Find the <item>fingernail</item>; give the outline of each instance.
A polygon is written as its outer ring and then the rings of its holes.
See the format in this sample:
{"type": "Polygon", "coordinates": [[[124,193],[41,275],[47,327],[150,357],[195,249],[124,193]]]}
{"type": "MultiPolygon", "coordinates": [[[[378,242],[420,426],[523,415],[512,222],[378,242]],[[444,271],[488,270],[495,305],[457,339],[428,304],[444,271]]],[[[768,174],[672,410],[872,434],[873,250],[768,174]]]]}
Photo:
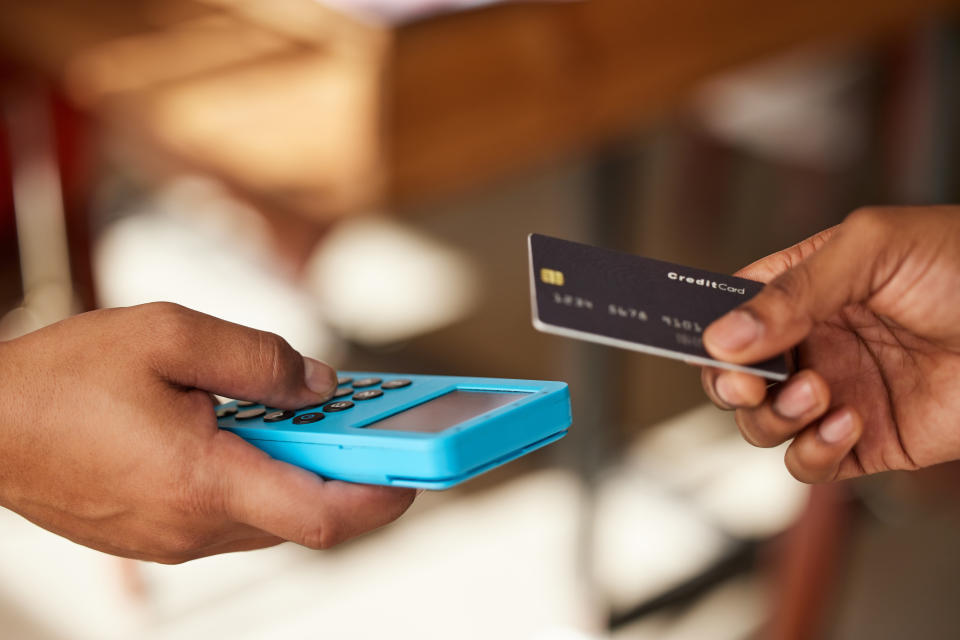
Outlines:
{"type": "Polygon", "coordinates": [[[753,315],[745,311],[735,310],[720,318],[709,327],[705,336],[710,343],[727,352],[735,352],[741,350],[759,337],[762,327],[753,315]]]}
{"type": "Polygon", "coordinates": [[[731,406],[735,406],[739,403],[740,399],[735,387],[730,381],[728,377],[720,374],[716,379],[714,388],[717,395],[722,401],[731,406]]]}
{"type": "Polygon", "coordinates": [[[786,418],[798,418],[814,409],[816,402],[812,385],[808,380],[799,380],[786,385],[779,393],[773,405],[775,412],[786,418]]]}
{"type": "Polygon", "coordinates": [[[319,361],[305,356],[303,358],[305,383],[308,388],[315,393],[324,396],[332,394],[337,385],[337,379],[335,371],[330,367],[319,361]]]}
{"type": "Polygon", "coordinates": [[[838,443],[848,438],[852,431],[853,427],[852,417],[849,411],[844,411],[838,414],[835,414],[829,417],[822,422],[819,428],[820,437],[826,442],[831,444],[838,443]]]}

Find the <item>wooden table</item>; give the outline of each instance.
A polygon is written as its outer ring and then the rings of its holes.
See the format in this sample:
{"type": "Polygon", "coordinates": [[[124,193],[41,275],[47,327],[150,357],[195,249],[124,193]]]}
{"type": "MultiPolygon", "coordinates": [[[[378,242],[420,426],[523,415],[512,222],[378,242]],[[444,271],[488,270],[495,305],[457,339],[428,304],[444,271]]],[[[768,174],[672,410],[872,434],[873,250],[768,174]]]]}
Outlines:
{"type": "Polygon", "coordinates": [[[510,5],[448,15],[396,27],[364,24],[331,11],[313,0],[139,0],[135,2],[60,0],[37,3],[3,0],[0,42],[10,57],[55,79],[77,105],[142,142],[157,166],[190,168],[213,173],[267,209],[323,219],[375,206],[396,208],[457,194],[557,157],[579,153],[639,128],[673,108],[698,81],[725,68],[807,43],[855,41],[881,36],[951,8],[958,0],[807,0],[798,3],[761,0],[594,0],[570,3],[510,5]]]}

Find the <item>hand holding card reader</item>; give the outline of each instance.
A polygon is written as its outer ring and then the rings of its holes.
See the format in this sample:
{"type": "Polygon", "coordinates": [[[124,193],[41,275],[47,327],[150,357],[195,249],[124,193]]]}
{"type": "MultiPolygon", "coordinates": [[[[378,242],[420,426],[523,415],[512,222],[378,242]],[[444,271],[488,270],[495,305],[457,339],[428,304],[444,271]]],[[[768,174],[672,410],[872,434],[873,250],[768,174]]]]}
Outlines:
{"type": "Polygon", "coordinates": [[[293,411],[275,409],[247,401],[231,401],[216,408],[219,427],[231,431],[273,457],[310,470],[326,478],[362,483],[430,489],[445,489],[562,438],[572,421],[568,388],[563,382],[350,372],[341,374],[337,391],[330,401],[293,411]]]}

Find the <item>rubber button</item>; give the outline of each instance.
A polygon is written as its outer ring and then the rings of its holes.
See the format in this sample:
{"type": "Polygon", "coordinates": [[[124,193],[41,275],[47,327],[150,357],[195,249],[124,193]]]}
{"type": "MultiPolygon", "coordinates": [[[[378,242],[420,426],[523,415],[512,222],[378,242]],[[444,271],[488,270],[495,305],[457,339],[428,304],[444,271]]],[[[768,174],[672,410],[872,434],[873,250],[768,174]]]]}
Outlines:
{"type": "Polygon", "coordinates": [[[259,405],[259,403],[245,400],[240,400],[242,401],[237,401],[236,406],[242,408],[253,407],[259,405]]]}
{"type": "Polygon", "coordinates": [[[373,377],[369,377],[354,381],[353,386],[355,388],[368,387],[376,385],[381,382],[381,378],[373,377]]]}
{"type": "Polygon", "coordinates": [[[236,420],[247,420],[259,417],[266,413],[265,409],[261,408],[256,408],[254,409],[248,409],[241,411],[236,414],[236,420]]]}
{"type": "Polygon", "coordinates": [[[346,377],[339,377],[337,382],[338,386],[340,386],[348,384],[352,382],[354,378],[345,376],[346,377]]]}
{"type": "Polygon", "coordinates": [[[222,418],[234,415],[239,411],[235,406],[228,406],[217,409],[216,414],[218,418],[222,418]]]}
{"type": "Polygon", "coordinates": [[[330,403],[323,407],[323,411],[328,412],[337,412],[346,410],[353,407],[354,403],[350,401],[345,400],[343,401],[338,401],[330,403]]]}
{"type": "Polygon", "coordinates": [[[352,397],[353,400],[360,401],[369,400],[383,395],[382,391],[378,389],[367,389],[369,390],[360,391],[354,394],[352,397]]]}
{"type": "Polygon", "coordinates": [[[397,389],[409,386],[412,384],[412,381],[408,379],[395,379],[393,380],[389,380],[383,383],[381,386],[382,389],[387,390],[397,389]]]}
{"type": "Polygon", "coordinates": [[[335,399],[344,397],[350,395],[355,390],[351,387],[345,387],[347,388],[338,389],[334,392],[333,397],[335,399]]]}
{"type": "Polygon", "coordinates": [[[267,423],[271,423],[283,421],[287,420],[291,418],[295,415],[294,411],[285,410],[283,411],[275,411],[264,416],[263,420],[267,423]]]}
{"type": "Polygon", "coordinates": [[[305,413],[297,416],[293,419],[293,423],[299,425],[304,424],[308,424],[312,423],[317,422],[325,418],[325,415],[323,413],[313,412],[305,413]]]}

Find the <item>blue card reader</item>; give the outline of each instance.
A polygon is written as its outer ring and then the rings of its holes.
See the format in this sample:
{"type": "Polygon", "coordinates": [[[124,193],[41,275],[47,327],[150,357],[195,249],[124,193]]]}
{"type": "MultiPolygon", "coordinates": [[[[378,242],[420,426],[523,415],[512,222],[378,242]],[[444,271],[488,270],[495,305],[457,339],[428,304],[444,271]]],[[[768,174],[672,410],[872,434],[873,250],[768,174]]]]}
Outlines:
{"type": "Polygon", "coordinates": [[[359,483],[443,490],[555,441],[564,436],[572,421],[568,388],[564,382],[358,372],[341,372],[337,392],[329,401],[293,411],[275,409],[247,401],[232,401],[216,407],[219,427],[235,433],[273,457],[310,470],[324,477],[359,483]]]}

